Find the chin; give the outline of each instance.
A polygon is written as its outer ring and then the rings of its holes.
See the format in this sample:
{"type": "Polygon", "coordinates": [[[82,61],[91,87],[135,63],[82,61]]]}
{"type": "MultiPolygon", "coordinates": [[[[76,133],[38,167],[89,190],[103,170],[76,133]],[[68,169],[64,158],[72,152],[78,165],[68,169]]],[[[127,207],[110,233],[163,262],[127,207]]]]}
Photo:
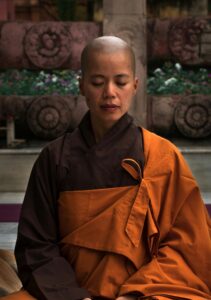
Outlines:
{"type": "Polygon", "coordinates": [[[103,119],[104,122],[111,126],[114,125],[117,121],[118,123],[118,120],[123,116],[119,114],[117,115],[113,115],[107,116],[104,118],[103,119]]]}

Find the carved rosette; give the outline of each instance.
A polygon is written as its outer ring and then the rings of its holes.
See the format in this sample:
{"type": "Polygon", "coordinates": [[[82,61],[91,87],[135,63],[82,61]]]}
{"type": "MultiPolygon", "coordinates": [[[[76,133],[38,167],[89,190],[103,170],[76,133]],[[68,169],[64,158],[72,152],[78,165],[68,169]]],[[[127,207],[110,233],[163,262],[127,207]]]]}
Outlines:
{"type": "Polygon", "coordinates": [[[71,37],[69,32],[62,23],[54,22],[37,23],[31,27],[25,36],[24,45],[25,52],[29,60],[37,67],[43,69],[47,69],[56,68],[60,67],[66,62],[70,55],[71,43],[71,37]]]}
{"type": "Polygon", "coordinates": [[[200,49],[200,37],[204,30],[207,28],[208,24],[207,20],[203,19],[196,19],[190,18],[188,19],[182,19],[173,24],[170,28],[168,36],[168,40],[169,48],[171,52],[176,59],[182,63],[190,63],[188,64],[198,63],[202,60],[199,55],[200,49]]]}
{"type": "Polygon", "coordinates": [[[179,130],[184,136],[194,138],[203,138],[209,136],[211,133],[211,99],[209,96],[195,95],[190,95],[181,99],[176,108],[174,118],[176,125],[179,130]]]}
{"type": "Polygon", "coordinates": [[[69,106],[65,100],[60,96],[53,97],[51,96],[42,96],[37,98],[32,102],[27,111],[27,115],[26,117],[28,125],[31,130],[36,136],[49,139],[58,137],[58,136],[62,135],[69,126],[71,119],[71,111],[69,106]]]}

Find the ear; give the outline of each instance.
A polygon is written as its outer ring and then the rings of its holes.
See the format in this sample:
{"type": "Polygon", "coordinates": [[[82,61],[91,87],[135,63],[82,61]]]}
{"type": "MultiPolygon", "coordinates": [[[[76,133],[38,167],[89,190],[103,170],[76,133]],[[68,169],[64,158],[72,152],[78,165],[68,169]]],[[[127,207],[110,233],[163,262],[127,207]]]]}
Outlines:
{"type": "Polygon", "coordinates": [[[83,81],[83,78],[81,77],[78,79],[79,83],[79,87],[81,95],[85,96],[84,95],[83,81]]]}
{"type": "Polygon", "coordinates": [[[139,83],[139,79],[136,77],[135,76],[134,83],[134,96],[136,94],[138,87],[139,83]]]}

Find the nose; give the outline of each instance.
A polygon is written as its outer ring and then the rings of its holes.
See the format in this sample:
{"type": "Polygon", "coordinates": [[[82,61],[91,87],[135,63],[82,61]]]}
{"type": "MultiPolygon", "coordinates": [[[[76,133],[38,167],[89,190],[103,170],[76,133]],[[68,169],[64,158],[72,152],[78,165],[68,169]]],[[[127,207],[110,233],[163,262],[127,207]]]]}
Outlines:
{"type": "Polygon", "coordinates": [[[105,84],[104,87],[103,96],[105,99],[110,98],[114,98],[115,96],[115,87],[113,83],[111,82],[109,82],[105,84]]]}

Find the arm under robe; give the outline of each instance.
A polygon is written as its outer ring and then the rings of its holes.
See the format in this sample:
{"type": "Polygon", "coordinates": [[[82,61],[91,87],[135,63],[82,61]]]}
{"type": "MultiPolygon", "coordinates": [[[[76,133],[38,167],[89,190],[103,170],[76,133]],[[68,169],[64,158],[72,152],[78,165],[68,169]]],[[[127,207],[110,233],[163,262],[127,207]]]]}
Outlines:
{"type": "Polygon", "coordinates": [[[58,246],[58,232],[57,201],[58,193],[57,189],[58,183],[56,177],[57,170],[56,159],[46,147],[41,153],[39,157],[35,163],[31,173],[22,209],[18,230],[18,236],[15,251],[19,275],[25,289],[33,296],[40,300],[63,300],[65,299],[72,300],[84,298],[89,296],[88,292],[84,289],[79,287],[76,282],[74,273],[70,265],[60,253],[58,246]]]}
{"type": "Polygon", "coordinates": [[[150,141],[156,151],[145,145],[148,158],[147,159],[146,169],[144,179],[147,186],[150,200],[157,225],[160,232],[160,237],[157,243],[157,252],[149,263],[145,264],[120,287],[119,295],[122,295],[133,292],[140,292],[141,294],[154,296],[158,299],[177,299],[204,300],[211,299],[211,224],[209,216],[201,197],[198,186],[190,171],[184,159],[177,149],[161,138],[158,145],[152,134],[145,132],[146,144],[150,141]]]}

